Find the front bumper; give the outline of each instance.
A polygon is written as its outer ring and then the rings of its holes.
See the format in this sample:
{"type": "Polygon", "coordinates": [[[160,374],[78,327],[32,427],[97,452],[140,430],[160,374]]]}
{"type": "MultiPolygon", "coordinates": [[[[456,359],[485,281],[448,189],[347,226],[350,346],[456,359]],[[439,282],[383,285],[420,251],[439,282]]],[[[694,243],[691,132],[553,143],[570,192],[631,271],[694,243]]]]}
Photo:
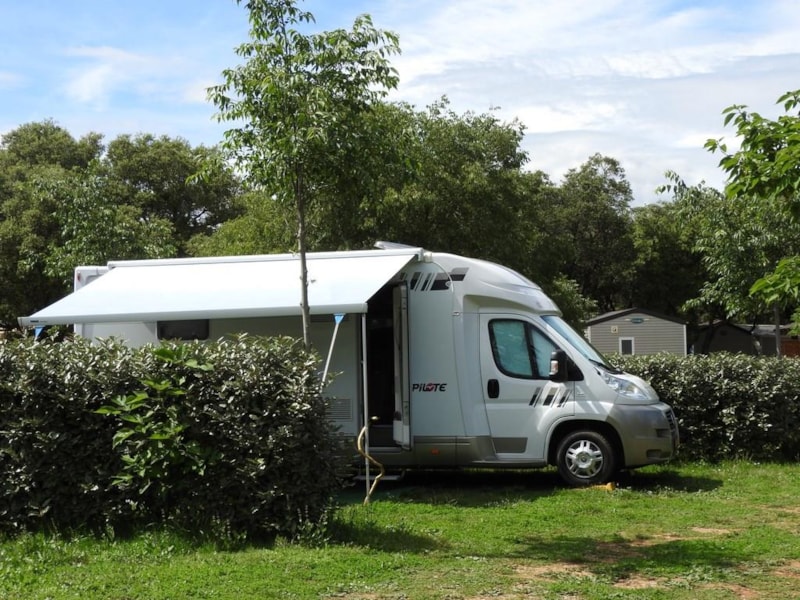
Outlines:
{"type": "Polygon", "coordinates": [[[671,408],[663,403],[648,405],[620,405],[612,409],[610,416],[620,434],[624,452],[624,468],[630,468],[666,462],[675,456],[680,442],[677,421],[671,408]]]}

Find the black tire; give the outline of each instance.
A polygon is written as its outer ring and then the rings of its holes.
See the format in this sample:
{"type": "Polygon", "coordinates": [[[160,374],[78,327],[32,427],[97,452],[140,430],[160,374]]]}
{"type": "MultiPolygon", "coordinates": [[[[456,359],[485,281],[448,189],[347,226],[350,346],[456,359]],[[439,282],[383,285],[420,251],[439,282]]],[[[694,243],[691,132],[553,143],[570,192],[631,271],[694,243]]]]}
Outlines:
{"type": "Polygon", "coordinates": [[[610,481],[617,469],[617,458],[613,447],[604,435],[592,430],[579,430],[566,435],[558,445],[556,458],[559,475],[570,486],[579,487],[602,484],[610,481]]]}

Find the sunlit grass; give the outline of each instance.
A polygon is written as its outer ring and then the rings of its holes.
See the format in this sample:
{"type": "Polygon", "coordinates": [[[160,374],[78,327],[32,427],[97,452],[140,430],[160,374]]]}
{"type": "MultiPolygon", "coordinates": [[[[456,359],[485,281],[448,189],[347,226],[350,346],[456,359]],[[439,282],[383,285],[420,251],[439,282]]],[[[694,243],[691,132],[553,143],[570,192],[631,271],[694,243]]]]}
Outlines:
{"type": "Polygon", "coordinates": [[[325,534],[309,535],[305,544],[280,541],[265,547],[244,546],[228,549],[165,532],[145,532],[129,540],[77,537],[69,539],[30,534],[0,543],[0,598],[333,598],[481,599],[488,598],[800,598],[800,465],[734,463],[718,465],[691,464],[647,469],[621,476],[615,488],[564,489],[553,472],[500,472],[410,473],[403,481],[382,483],[369,505],[364,506],[362,485],[343,492],[325,534]]]}

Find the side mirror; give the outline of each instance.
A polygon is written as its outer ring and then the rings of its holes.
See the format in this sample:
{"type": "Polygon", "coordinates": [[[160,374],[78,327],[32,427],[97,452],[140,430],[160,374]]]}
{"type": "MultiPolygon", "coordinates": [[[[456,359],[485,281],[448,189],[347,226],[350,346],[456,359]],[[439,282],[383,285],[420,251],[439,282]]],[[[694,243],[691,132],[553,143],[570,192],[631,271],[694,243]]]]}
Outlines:
{"type": "Polygon", "coordinates": [[[580,380],[584,379],[582,373],[575,363],[569,358],[564,350],[558,349],[551,353],[549,380],[556,382],[563,382],[580,380]]]}
{"type": "Polygon", "coordinates": [[[556,382],[563,382],[567,381],[567,356],[565,351],[560,349],[552,352],[551,354],[549,380],[556,382]]]}

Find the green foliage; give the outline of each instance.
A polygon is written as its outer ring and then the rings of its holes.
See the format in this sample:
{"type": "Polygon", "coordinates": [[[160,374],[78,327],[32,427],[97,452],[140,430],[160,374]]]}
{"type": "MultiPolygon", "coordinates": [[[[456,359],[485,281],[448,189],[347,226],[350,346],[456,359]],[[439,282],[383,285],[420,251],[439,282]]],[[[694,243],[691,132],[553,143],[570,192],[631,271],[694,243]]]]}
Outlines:
{"type": "MultiPolygon", "coordinates": [[[[778,259],[800,253],[796,235],[787,232],[783,215],[789,215],[789,226],[794,225],[795,232],[800,223],[800,110],[800,89],[783,94],[776,102],[788,113],[773,120],[767,119],[743,105],[733,105],[723,111],[725,125],[733,124],[739,139],[739,149],[729,154],[727,146],[722,140],[708,140],[705,147],[712,152],[722,152],[720,167],[729,175],[725,193],[730,199],[745,200],[766,216],[778,221],[772,232],[782,245],[779,256],[763,266],[762,274],[777,263],[778,259]]],[[[750,295],[757,300],[766,300],[770,305],[783,306],[792,305],[796,311],[793,317],[795,331],[800,330],[800,285],[797,280],[797,257],[779,263],[779,268],[757,281],[751,279],[747,282],[753,285],[750,295]]]]}
{"type": "Polygon", "coordinates": [[[788,253],[800,252],[800,224],[786,220],[774,199],[754,200],[748,197],[726,197],[718,191],[704,185],[688,186],[674,173],[667,173],[671,183],[663,188],[674,194],[675,214],[681,225],[692,234],[694,255],[700,257],[705,273],[705,280],[696,296],[688,300],[685,307],[702,315],[709,321],[718,318],[726,318],[756,321],[764,314],[772,308],[749,294],[750,287],[788,253]]]}
{"type": "Polygon", "coordinates": [[[729,155],[727,145],[721,140],[708,140],[705,147],[713,152],[722,152],[720,166],[729,176],[726,193],[730,198],[741,197],[776,200],[796,220],[800,220],[800,111],[800,90],[786,92],[777,100],[777,104],[782,105],[786,113],[775,120],[766,119],[758,113],[749,111],[745,105],[733,105],[723,111],[725,125],[733,124],[739,141],[739,149],[729,155]]]}
{"type": "Polygon", "coordinates": [[[581,284],[581,294],[596,301],[601,313],[616,309],[632,279],[631,264],[635,255],[631,234],[631,219],[630,205],[632,194],[623,169],[616,159],[596,154],[577,169],[570,169],[557,193],[558,203],[553,207],[551,219],[556,223],[560,236],[549,241],[558,245],[561,256],[561,273],[581,284]]]}
{"type": "Polygon", "coordinates": [[[103,193],[107,203],[126,207],[140,215],[143,222],[169,223],[173,243],[178,249],[178,254],[185,254],[185,246],[192,236],[209,234],[222,223],[241,213],[237,201],[240,183],[230,167],[224,164],[217,148],[192,147],[186,140],[164,136],[156,137],[149,134],[139,134],[135,136],[121,135],[109,143],[107,153],[97,171],[104,185],[103,193]],[[201,168],[205,171],[202,178],[193,177],[201,168]]]}
{"type": "Polygon", "coordinates": [[[290,211],[263,192],[251,191],[240,197],[242,214],[223,223],[210,235],[197,235],[192,238],[187,246],[189,254],[193,256],[221,256],[281,253],[291,252],[296,246],[295,229],[293,225],[293,216],[290,211]]]}
{"type": "Polygon", "coordinates": [[[594,300],[581,295],[579,285],[574,281],[562,276],[557,278],[549,285],[544,290],[555,302],[561,311],[565,320],[578,331],[582,330],[589,319],[598,313],[597,305],[594,300]]]}
{"type": "Polygon", "coordinates": [[[788,305],[796,307],[792,317],[793,325],[790,335],[800,335],[800,256],[793,256],[782,259],[773,272],[756,281],[750,289],[750,295],[760,300],[768,306],[784,306],[788,305]]]}
{"type": "Polygon", "coordinates": [[[696,232],[691,222],[682,217],[680,204],[673,202],[661,202],[633,208],[632,236],[635,253],[633,264],[633,282],[628,293],[628,306],[644,307],[664,314],[692,319],[690,313],[684,309],[685,303],[696,296],[705,281],[706,272],[699,253],[695,251],[696,232]]]}
{"type": "Polygon", "coordinates": [[[177,243],[172,225],[168,220],[157,217],[147,217],[139,207],[120,202],[114,195],[115,186],[100,171],[94,163],[87,171],[67,180],[43,181],[39,183],[38,190],[41,196],[57,203],[58,207],[53,216],[58,228],[57,233],[51,237],[44,255],[43,274],[62,281],[66,291],[72,283],[75,267],[79,265],[105,265],[108,261],[115,260],[173,257],[177,252],[177,243]]]}
{"type": "MultiPolygon", "coordinates": [[[[184,492],[182,488],[191,473],[202,475],[210,453],[193,440],[187,440],[185,436],[186,425],[181,421],[182,404],[187,401],[186,376],[174,377],[160,381],[146,379],[141,382],[144,389],[128,395],[114,398],[111,405],[101,407],[96,413],[116,416],[122,424],[113,437],[113,445],[121,454],[124,465],[122,472],[115,477],[114,483],[123,488],[134,487],[139,494],[144,494],[153,485],[157,486],[156,494],[162,497],[168,494],[176,495],[184,492]]],[[[185,346],[174,348],[163,347],[153,351],[156,356],[172,365],[205,371],[213,369],[211,365],[199,365],[195,359],[184,359],[185,346]]]]}
{"type": "Polygon", "coordinates": [[[717,353],[682,357],[665,354],[646,356],[615,356],[612,361],[621,368],[648,380],[664,401],[672,405],[679,422],[681,437],[680,456],[688,459],[721,460],[735,458],[749,458],[757,460],[794,460],[800,457],[800,360],[757,357],[738,354],[717,353]]]}
{"type": "Polygon", "coordinates": [[[122,134],[104,149],[100,134],[90,134],[78,140],[51,121],[25,124],[4,135],[0,147],[0,279],[4,283],[0,298],[0,328],[15,328],[17,316],[30,314],[68,293],[76,265],[105,264],[111,260],[171,257],[185,252],[189,237],[207,234],[224,221],[239,214],[239,182],[232,169],[220,159],[217,149],[193,148],[184,140],[141,134],[133,137],[122,134]],[[206,176],[201,181],[189,178],[207,163],[206,176]]]}
{"type": "Polygon", "coordinates": [[[49,119],[43,121],[24,124],[2,136],[2,143],[0,147],[4,152],[3,167],[14,167],[16,178],[24,178],[26,167],[35,166],[57,166],[67,171],[85,168],[100,155],[103,148],[101,134],[91,133],[76,141],[65,129],[49,119]]]}
{"type": "Polygon", "coordinates": [[[56,300],[66,292],[65,279],[71,280],[71,267],[68,277],[53,276],[47,272],[50,251],[60,233],[58,215],[62,207],[62,199],[48,192],[55,187],[73,186],[84,169],[101,155],[102,147],[100,134],[89,134],[78,141],[51,120],[26,124],[3,135],[0,145],[0,280],[4,281],[0,295],[0,327],[13,327],[19,314],[27,314],[56,300]]]}
{"type": "Polygon", "coordinates": [[[329,177],[331,165],[340,155],[326,156],[321,150],[344,144],[358,132],[346,130],[353,118],[397,84],[397,78],[386,57],[399,52],[396,35],[374,29],[368,16],[359,17],[349,32],[342,29],[304,36],[296,27],[313,21],[313,15],[297,8],[294,0],[251,0],[245,4],[249,14],[251,40],[239,46],[237,53],[246,60],[245,64],[223,71],[224,83],[209,89],[209,97],[219,110],[219,120],[240,122],[241,126],[226,131],[223,146],[246,170],[248,178],[258,187],[264,187],[280,201],[293,205],[329,177]]]}
{"type": "Polygon", "coordinates": [[[111,340],[95,346],[79,339],[58,343],[35,343],[28,340],[0,345],[0,499],[0,532],[51,527],[61,530],[87,528],[100,531],[121,531],[153,521],[215,538],[293,536],[324,520],[338,482],[338,448],[320,391],[316,357],[288,338],[265,339],[241,337],[208,344],[170,344],[133,350],[111,340]]]}
{"type": "Polygon", "coordinates": [[[97,529],[124,521],[129,513],[122,496],[106,485],[121,466],[120,460],[111,450],[113,431],[109,423],[92,411],[110,398],[123,393],[134,374],[125,371],[132,366],[132,351],[118,344],[104,343],[93,347],[83,340],[67,343],[4,342],[0,344],[0,499],[0,530],[13,530],[47,526],[69,528],[83,525],[97,529]]]}

